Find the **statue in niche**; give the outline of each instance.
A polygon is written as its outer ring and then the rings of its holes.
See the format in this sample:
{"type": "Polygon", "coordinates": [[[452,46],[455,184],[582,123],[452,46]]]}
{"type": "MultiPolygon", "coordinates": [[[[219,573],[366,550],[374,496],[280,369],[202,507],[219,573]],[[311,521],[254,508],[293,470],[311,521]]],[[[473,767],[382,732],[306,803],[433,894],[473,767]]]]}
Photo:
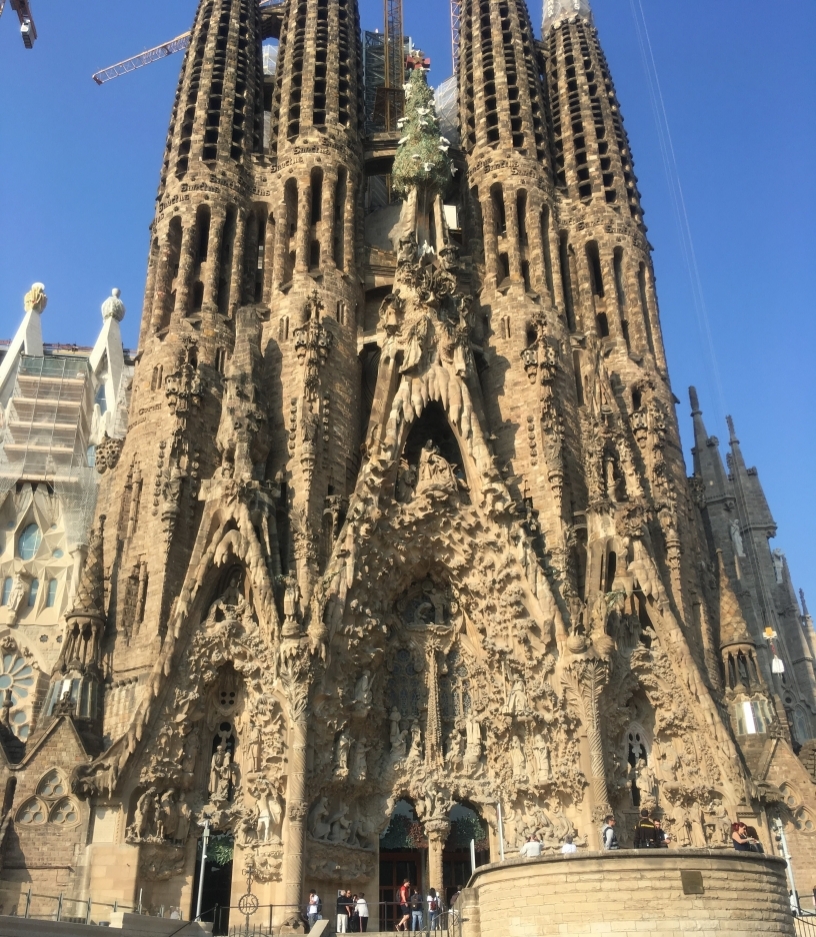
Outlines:
{"type": "Polygon", "coordinates": [[[511,690],[509,694],[505,713],[511,715],[519,715],[529,712],[526,690],[524,681],[521,677],[517,677],[514,682],[511,690]]]}
{"type": "Polygon", "coordinates": [[[339,777],[344,777],[348,775],[348,766],[350,746],[350,739],[344,729],[338,736],[335,748],[335,774],[339,777]]]}
{"type": "Polygon", "coordinates": [[[301,592],[296,576],[290,575],[285,577],[284,581],[285,585],[284,598],[284,616],[283,633],[287,635],[294,635],[298,634],[300,630],[301,612],[300,608],[301,592]]]}
{"type": "Polygon", "coordinates": [[[266,780],[258,784],[253,793],[255,797],[255,834],[260,842],[270,842],[277,845],[281,842],[280,837],[276,831],[280,829],[282,823],[284,807],[282,797],[266,780]]]}
{"type": "Polygon", "coordinates": [[[421,627],[429,625],[445,625],[447,616],[447,610],[444,596],[435,586],[431,579],[425,579],[422,584],[420,596],[408,605],[408,609],[413,605],[413,612],[412,617],[408,624],[415,627],[421,627]]]}
{"type": "Polygon", "coordinates": [[[221,770],[225,764],[227,755],[225,743],[221,741],[212,756],[210,769],[208,790],[211,795],[214,795],[218,787],[221,770]]]}
{"type": "Polygon", "coordinates": [[[246,607],[246,601],[243,595],[242,585],[243,581],[243,571],[236,568],[230,575],[227,586],[222,595],[215,600],[209,610],[207,617],[208,626],[228,618],[241,618],[246,607]]]}
{"type": "Polygon", "coordinates": [[[441,456],[439,448],[430,438],[423,447],[420,456],[418,475],[417,491],[429,488],[441,489],[454,491],[458,489],[459,483],[455,474],[454,467],[441,456]]]}
{"type": "Polygon", "coordinates": [[[710,841],[712,845],[717,845],[725,847],[732,847],[732,824],[726,809],[721,801],[715,800],[713,806],[713,819],[710,825],[711,831],[710,841]]]}
{"type": "Polygon", "coordinates": [[[188,784],[192,782],[200,746],[198,733],[192,730],[185,740],[183,749],[182,762],[182,772],[188,784]]]}
{"type": "Polygon", "coordinates": [[[739,521],[735,518],[730,523],[729,527],[730,535],[735,553],[739,557],[745,557],[743,537],[741,533],[739,521]]]}
{"type": "Polygon", "coordinates": [[[411,729],[411,744],[408,762],[408,766],[415,766],[422,763],[423,757],[422,734],[421,728],[418,721],[414,720],[412,724],[411,729]]]}
{"type": "Polygon", "coordinates": [[[772,551],[772,555],[775,575],[775,580],[778,585],[784,582],[783,570],[784,572],[785,555],[781,549],[777,548],[772,551]]]}
{"type": "Polygon", "coordinates": [[[415,262],[418,250],[416,238],[412,231],[408,236],[399,240],[397,255],[397,266],[401,267],[415,262]]]}
{"type": "Polygon", "coordinates": [[[327,820],[329,814],[328,807],[328,801],[326,797],[321,797],[311,809],[307,823],[307,827],[311,836],[316,839],[324,841],[328,840],[331,829],[331,825],[327,820]]]}
{"type": "Polygon", "coordinates": [[[537,780],[539,784],[543,784],[548,783],[551,779],[551,757],[549,748],[542,734],[537,732],[534,737],[533,746],[537,772],[537,780]]]}
{"type": "Polygon", "coordinates": [[[513,779],[516,781],[527,781],[527,766],[526,757],[518,735],[511,738],[511,746],[510,751],[513,779]]]}
{"type": "Polygon", "coordinates": [[[450,734],[448,742],[448,750],[445,757],[446,764],[454,771],[458,770],[464,765],[465,747],[465,741],[460,731],[455,727],[450,734]]]}
{"type": "MultiPolygon", "coordinates": [[[[19,615],[20,610],[28,593],[28,585],[25,579],[21,573],[17,573],[14,578],[7,602],[6,604],[10,614],[11,624],[15,624],[19,615]]],[[[66,653],[65,659],[70,660],[66,653]]]]}
{"type": "Polygon", "coordinates": [[[351,822],[348,816],[348,806],[341,800],[338,807],[331,816],[328,821],[330,828],[329,841],[336,843],[347,843],[350,833],[351,822]]]}
{"type": "Polygon", "coordinates": [[[400,503],[409,503],[413,498],[417,485],[417,473],[415,468],[409,464],[406,460],[402,459],[400,463],[396,486],[396,500],[400,503]]]}
{"type": "Polygon", "coordinates": [[[367,774],[367,755],[371,748],[367,743],[366,737],[362,737],[355,743],[354,753],[352,761],[352,776],[355,780],[360,781],[366,780],[367,774]]]}
{"type": "Polygon", "coordinates": [[[373,682],[371,676],[370,671],[365,669],[356,682],[354,694],[354,702],[360,708],[367,708],[371,706],[373,701],[373,696],[371,688],[373,682]]]}
{"type": "Polygon", "coordinates": [[[178,806],[178,822],[176,832],[176,840],[180,842],[186,842],[190,831],[192,820],[192,810],[186,801],[182,800],[178,806]]]}
{"type": "Polygon", "coordinates": [[[469,773],[473,771],[478,765],[481,759],[482,751],[482,745],[481,724],[479,720],[473,716],[469,716],[465,724],[467,744],[463,763],[465,770],[469,773]]]}
{"type": "Polygon", "coordinates": [[[179,819],[179,814],[174,791],[167,791],[162,795],[157,808],[157,837],[160,839],[175,839],[177,834],[179,819]]]}
{"type": "Polygon", "coordinates": [[[630,773],[631,779],[630,785],[633,797],[633,804],[635,799],[635,787],[639,793],[641,806],[650,806],[655,803],[657,786],[655,774],[651,767],[647,764],[646,759],[642,757],[637,760],[630,773]]]}
{"type": "Polygon", "coordinates": [[[401,322],[405,307],[405,302],[400,297],[400,290],[396,289],[393,293],[388,294],[384,299],[379,310],[379,317],[380,321],[388,335],[394,335],[398,330],[401,322]]]}
{"type": "Polygon", "coordinates": [[[395,707],[391,712],[390,717],[390,733],[391,755],[397,760],[405,757],[407,749],[406,739],[409,734],[408,729],[400,730],[401,715],[395,707]]]}
{"type": "Polygon", "coordinates": [[[248,748],[250,768],[253,772],[260,772],[262,769],[263,755],[263,733],[260,725],[255,723],[251,726],[248,744],[248,748]]]}
{"type": "Polygon", "coordinates": [[[132,842],[140,842],[146,840],[155,828],[156,820],[158,791],[153,786],[142,794],[137,803],[134,814],[134,822],[128,829],[128,839],[132,842]]]}

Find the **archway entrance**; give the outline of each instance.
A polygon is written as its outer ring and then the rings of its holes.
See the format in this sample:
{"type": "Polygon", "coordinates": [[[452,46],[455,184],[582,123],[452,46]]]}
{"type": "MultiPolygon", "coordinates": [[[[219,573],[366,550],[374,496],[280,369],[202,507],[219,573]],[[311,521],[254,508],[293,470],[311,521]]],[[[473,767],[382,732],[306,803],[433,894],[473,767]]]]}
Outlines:
{"type": "Polygon", "coordinates": [[[427,842],[413,806],[409,801],[401,800],[396,804],[388,826],[380,838],[379,867],[379,918],[381,930],[392,930],[401,917],[399,908],[398,889],[406,879],[423,894],[426,879],[427,855],[427,842]]]}
{"type": "MultiPolygon", "coordinates": [[[[213,923],[213,935],[227,935],[229,931],[229,918],[231,895],[233,864],[233,838],[231,834],[210,834],[202,894],[202,908],[201,921],[213,923]]],[[[201,867],[202,840],[198,842],[190,917],[191,921],[195,917],[201,867]]]]}
{"type": "Polygon", "coordinates": [[[450,811],[448,815],[451,822],[451,829],[443,851],[443,866],[444,898],[446,907],[450,905],[451,896],[466,885],[472,874],[471,840],[475,845],[476,867],[489,863],[490,857],[488,826],[475,810],[464,804],[457,804],[450,811]]]}

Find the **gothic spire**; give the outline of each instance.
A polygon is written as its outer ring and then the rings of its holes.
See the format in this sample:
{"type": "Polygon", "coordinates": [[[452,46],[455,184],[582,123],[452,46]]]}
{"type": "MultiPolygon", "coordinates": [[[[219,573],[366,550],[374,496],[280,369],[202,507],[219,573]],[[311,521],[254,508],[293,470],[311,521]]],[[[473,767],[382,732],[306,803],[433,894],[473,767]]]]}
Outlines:
{"type": "Polygon", "coordinates": [[[592,15],[589,0],[545,0],[542,34],[557,21],[566,16],[580,16],[591,19],[592,15]]]}
{"type": "Polygon", "coordinates": [[[728,490],[727,476],[719,450],[719,440],[715,437],[709,437],[705,426],[696,388],[690,386],[689,391],[694,430],[694,442],[693,455],[695,474],[701,477],[705,483],[706,499],[709,504],[718,499],[725,497],[728,490]]]}
{"type": "Polygon", "coordinates": [[[68,618],[80,616],[105,619],[104,596],[103,538],[105,516],[101,514],[96,530],[92,532],[88,553],[78,588],[75,596],[72,610],[68,614],[68,618]]]}

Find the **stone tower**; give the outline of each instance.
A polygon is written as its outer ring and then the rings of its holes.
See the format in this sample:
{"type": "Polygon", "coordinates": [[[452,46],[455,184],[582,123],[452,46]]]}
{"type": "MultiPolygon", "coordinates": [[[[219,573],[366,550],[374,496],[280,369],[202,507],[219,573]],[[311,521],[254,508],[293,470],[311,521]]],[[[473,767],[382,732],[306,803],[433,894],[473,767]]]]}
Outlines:
{"type": "MultiPolygon", "coordinates": [[[[398,869],[445,896],[459,885],[472,839],[483,862],[537,834],[551,852],[570,834],[582,848],[597,849],[602,818],[614,811],[624,845],[641,808],[657,810],[681,846],[729,848],[728,816],[751,818],[770,849],[770,817],[806,831],[812,794],[792,817],[775,807],[784,793],[770,770],[798,773],[800,792],[811,781],[794,754],[785,708],[729,553],[718,552],[724,522],[686,473],[663,347],[651,258],[629,145],[607,65],[586,0],[547,0],[542,40],[537,41],[524,0],[463,0],[460,69],[460,141],[444,138],[424,72],[407,75],[400,133],[363,137],[360,26],[356,0],[288,0],[274,14],[250,0],[201,0],[179,83],[161,176],[127,435],[103,482],[89,559],[38,726],[21,760],[3,766],[19,784],[14,862],[34,866],[39,819],[51,815],[43,777],[69,787],[75,823],[47,829],[63,855],[82,856],[69,887],[77,897],[192,909],[199,830],[205,823],[233,853],[218,901],[235,904],[246,875],[276,924],[296,930],[305,893],[314,886],[326,902],[340,885],[366,891],[383,924],[393,924],[398,869]],[[274,83],[263,74],[261,42],[272,31],[280,36],[274,83]],[[363,193],[376,176],[393,203],[369,212],[363,193]]],[[[792,710],[813,703],[812,654],[794,627],[787,643],[797,683],[792,710]]],[[[727,472],[698,438],[694,472],[727,490],[727,472]]],[[[762,502],[747,476],[739,493],[745,512],[762,515],[762,502]]],[[[732,472],[745,474],[735,439],[732,472]]]]}

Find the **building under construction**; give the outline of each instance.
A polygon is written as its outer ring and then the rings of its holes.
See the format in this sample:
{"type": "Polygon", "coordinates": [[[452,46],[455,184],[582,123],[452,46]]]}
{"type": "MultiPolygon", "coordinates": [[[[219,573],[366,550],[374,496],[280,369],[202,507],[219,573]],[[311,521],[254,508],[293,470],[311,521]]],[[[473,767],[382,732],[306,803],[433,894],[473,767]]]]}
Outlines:
{"type": "MultiPolygon", "coordinates": [[[[732,423],[727,467],[693,391],[694,465],[685,466],[633,156],[588,0],[547,0],[539,38],[524,0],[464,0],[454,8],[459,31],[457,81],[435,96],[393,17],[383,43],[361,32],[357,0],[292,0],[276,5],[277,61],[263,60],[269,6],[249,0],[199,0],[162,151],[135,371],[105,385],[109,410],[129,411],[123,439],[117,416],[94,452],[100,483],[84,556],[79,554],[61,642],[10,613],[4,638],[22,660],[41,660],[27,737],[16,731],[13,698],[0,726],[3,803],[0,890],[4,908],[45,917],[72,901],[94,922],[111,923],[113,906],[209,917],[216,933],[303,933],[312,888],[331,914],[339,888],[366,894],[372,930],[393,930],[404,914],[399,889],[406,879],[430,895],[462,936],[708,931],[792,936],[789,884],[807,893],[816,879],[816,695],[812,620],[798,602],[783,555],[767,549],[776,529],[755,469],[747,467],[732,423]],[[639,851],[644,809],[662,821],[676,849],[639,851]],[[543,852],[525,862],[517,856],[529,840],[543,852]]],[[[57,363],[20,358],[7,417],[7,458],[35,466],[42,489],[88,469],[89,407],[100,391],[80,362],[57,363]]],[[[16,603],[60,529],[29,486],[14,483],[0,509],[15,522],[2,555],[16,603]]],[[[120,315],[115,296],[106,305],[106,323],[120,315]]],[[[113,325],[105,361],[113,369],[113,325]]]]}

